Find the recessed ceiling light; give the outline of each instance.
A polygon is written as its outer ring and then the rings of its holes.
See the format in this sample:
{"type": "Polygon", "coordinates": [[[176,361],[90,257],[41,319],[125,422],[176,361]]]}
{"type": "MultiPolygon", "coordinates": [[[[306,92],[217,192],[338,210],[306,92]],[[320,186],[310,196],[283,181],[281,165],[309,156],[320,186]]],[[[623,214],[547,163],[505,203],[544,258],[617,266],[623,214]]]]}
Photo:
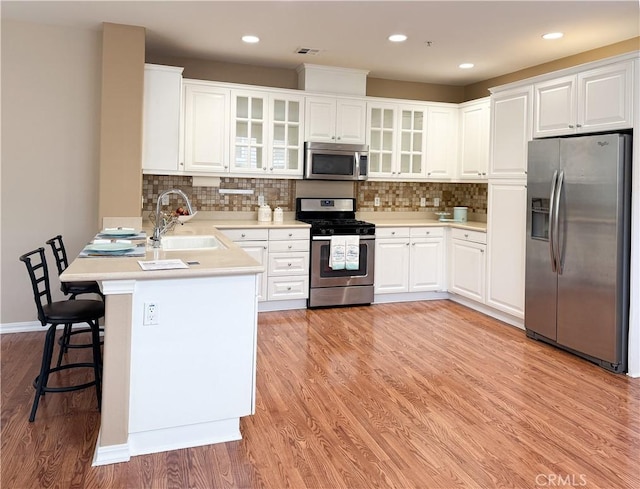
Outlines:
{"type": "Polygon", "coordinates": [[[388,40],[392,42],[403,42],[407,40],[407,36],[403,34],[393,34],[388,37],[388,40]]]}
{"type": "Polygon", "coordinates": [[[472,63],[461,63],[459,66],[459,68],[464,69],[469,69],[474,67],[474,64],[472,63]]]}
{"type": "Polygon", "coordinates": [[[242,41],[246,43],[257,43],[260,41],[259,37],[252,35],[246,35],[242,37],[242,41]]]}
{"type": "Polygon", "coordinates": [[[551,32],[553,33],[548,33],[543,35],[542,38],[546,40],[551,40],[558,39],[562,38],[564,34],[561,32],[551,32]]]}

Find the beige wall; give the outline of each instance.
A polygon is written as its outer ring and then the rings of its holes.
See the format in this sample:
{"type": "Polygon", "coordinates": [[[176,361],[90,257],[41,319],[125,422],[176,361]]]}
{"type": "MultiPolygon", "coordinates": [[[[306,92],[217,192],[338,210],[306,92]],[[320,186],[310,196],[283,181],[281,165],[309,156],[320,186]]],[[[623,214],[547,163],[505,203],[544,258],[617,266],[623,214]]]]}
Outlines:
{"type": "Polygon", "coordinates": [[[490,95],[489,88],[498,86],[551,72],[610,57],[634,51],[640,50],[640,36],[629,40],[560,59],[494,78],[470,85],[466,86],[464,90],[464,97],[465,101],[472,100],[490,95]]]}
{"type": "MultiPolygon", "coordinates": [[[[2,92],[1,209],[0,323],[36,321],[36,312],[25,266],[17,260],[20,254],[45,245],[45,240],[62,233],[68,252],[74,256],[95,230],[98,205],[98,178],[101,40],[99,32],[2,20],[1,29],[2,92]]],[[[47,256],[52,266],[52,287],[57,298],[61,296],[51,253],[47,249],[47,256]]]]}
{"type": "Polygon", "coordinates": [[[367,81],[366,95],[368,96],[437,102],[460,103],[464,101],[464,87],[401,81],[375,78],[369,77],[367,81]]]}
{"type": "Polygon", "coordinates": [[[103,26],[102,49],[102,77],[100,155],[99,220],[95,222],[97,228],[103,216],[141,216],[141,206],[142,170],[141,171],[144,79],[145,31],[142,27],[129,26],[106,23],[103,26]]]}

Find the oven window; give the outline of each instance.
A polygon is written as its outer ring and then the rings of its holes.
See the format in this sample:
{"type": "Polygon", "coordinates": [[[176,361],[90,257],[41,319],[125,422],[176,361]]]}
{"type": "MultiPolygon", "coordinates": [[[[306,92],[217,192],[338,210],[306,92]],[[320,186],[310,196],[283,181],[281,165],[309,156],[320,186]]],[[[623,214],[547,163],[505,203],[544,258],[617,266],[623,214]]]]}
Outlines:
{"type": "Polygon", "coordinates": [[[367,254],[368,248],[366,244],[361,242],[359,246],[359,266],[357,270],[348,270],[344,269],[340,270],[333,270],[329,265],[330,245],[328,244],[320,246],[320,276],[329,278],[358,276],[365,275],[367,274],[367,254]]]}
{"type": "Polygon", "coordinates": [[[353,155],[314,154],[312,155],[312,173],[316,175],[333,175],[354,176],[354,166],[355,164],[353,155]]]}

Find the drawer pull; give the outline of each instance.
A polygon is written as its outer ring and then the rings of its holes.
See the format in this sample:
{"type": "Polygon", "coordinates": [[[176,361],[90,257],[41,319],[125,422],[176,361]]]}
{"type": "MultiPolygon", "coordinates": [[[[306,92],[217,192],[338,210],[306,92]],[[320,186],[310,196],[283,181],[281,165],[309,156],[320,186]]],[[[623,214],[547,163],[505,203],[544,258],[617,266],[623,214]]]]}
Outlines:
{"type": "Polygon", "coordinates": [[[246,235],[247,234],[243,233],[241,235],[242,238],[246,237],[246,235]]]}
{"type": "Polygon", "coordinates": [[[292,247],[292,245],[288,245],[288,249],[291,249],[292,247]]]}
{"type": "Polygon", "coordinates": [[[426,231],[426,235],[429,235],[430,233],[430,231],[426,231]]]}
{"type": "Polygon", "coordinates": [[[291,237],[293,236],[293,233],[289,233],[288,236],[291,237]]]}
{"type": "Polygon", "coordinates": [[[392,231],[391,234],[394,235],[397,233],[394,231],[392,231]]]}
{"type": "Polygon", "coordinates": [[[470,237],[469,236],[469,234],[465,233],[464,236],[466,238],[470,237]]]}
{"type": "Polygon", "coordinates": [[[290,267],[292,266],[292,263],[289,263],[287,264],[289,268],[290,267]]]}
{"type": "Polygon", "coordinates": [[[292,287],[291,289],[291,286],[288,286],[287,289],[289,291],[291,291],[292,287]]]}

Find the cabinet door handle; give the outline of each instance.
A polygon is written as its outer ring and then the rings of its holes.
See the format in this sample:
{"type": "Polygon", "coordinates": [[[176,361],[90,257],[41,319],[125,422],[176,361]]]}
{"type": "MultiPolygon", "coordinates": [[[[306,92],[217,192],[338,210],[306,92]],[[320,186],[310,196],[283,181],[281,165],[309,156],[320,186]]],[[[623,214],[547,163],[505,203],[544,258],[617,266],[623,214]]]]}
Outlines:
{"type": "Polygon", "coordinates": [[[273,167],[272,168],[271,166],[270,171],[273,171],[273,167]]]}
{"type": "Polygon", "coordinates": [[[394,231],[392,231],[391,234],[394,235],[397,233],[394,231]]]}
{"type": "Polygon", "coordinates": [[[267,167],[263,167],[263,170],[266,171],[267,171],[267,167]]]}
{"type": "Polygon", "coordinates": [[[292,266],[292,263],[288,263],[287,266],[290,267],[292,266]]]}
{"type": "Polygon", "coordinates": [[[266,246],[262,247],[266,250],[269,248],[266,246]]]}
{"type": "Polygon", "coordinates": [[[483,252],[486,250],[482,249],[480,251],[481,253],[485,253],[483,252]]]}
{"type": "Polygon", "coordinates": [[[247,234],[243,233],[241,235],[242,238],[246,237],[246,235],[247,234]]]}
{"type": "Polygon", "coordinates": [[[426,231],[426,235],[429,235],[430,233],[430,231],[426,231]]]}
{"type": "Polygon", "coordinates": [[[411,244],[408,242],[407,241],[406,246],[409,246],[411,244]]]}
{"type": "Polygon", "coordinates": [[[468,234],[464,234],[464,237],[467,238],[470,236],[468,234]]]}
{"type": "Polygon", "coordinates": [[[412,246],[415,246],[417,244],[414,242],[413,241],[412,246]]]}
{"type": "Polygon", "coordinates": [[[292,245],[288,245],[288,249],[292,249],[292,245]]]}
{"type": "Polygon", "coordinates": [[[224,169],[228,169],[228,165],[224,165],[224,169]]]}
{"type": "Polygon", "coordinates": [[[291,291],[291,286],[288,286],[287,289],[289,291],[291,291]]]}
{"type": "Polygon", "coordinates": [[[288,236],[291,237],[294,235],[291,233],[289,233],[288,236]]]}
{"type": "Polygon", "coordinates": [[[582,124],[577,124],[576,127],[580,128],[581,126],[582,128],[582,124]]]}
{"type": "Polygon", "coordinates": [[[574,125],[570,124],[567,126],[570,128],[574,128],[574,125]]]}

